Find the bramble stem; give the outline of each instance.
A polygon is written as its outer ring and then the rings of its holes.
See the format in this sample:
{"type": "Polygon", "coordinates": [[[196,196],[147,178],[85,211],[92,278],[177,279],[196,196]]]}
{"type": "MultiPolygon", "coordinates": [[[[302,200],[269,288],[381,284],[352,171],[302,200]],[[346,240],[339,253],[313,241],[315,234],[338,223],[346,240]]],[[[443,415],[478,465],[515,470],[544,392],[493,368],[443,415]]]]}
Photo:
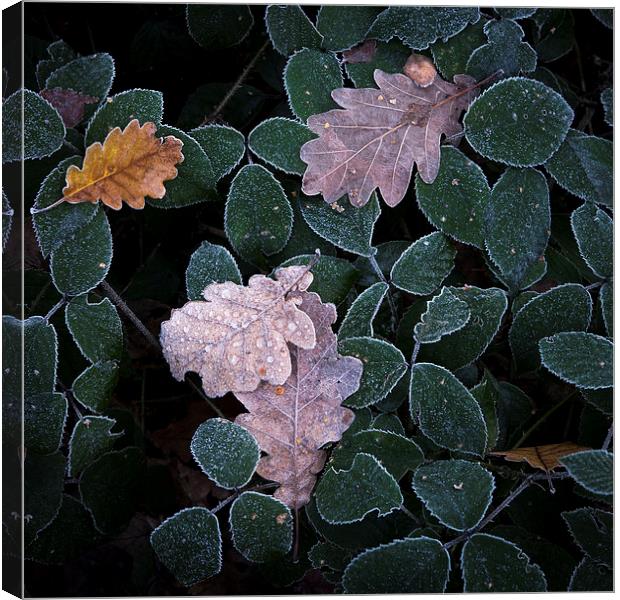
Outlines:
{"type": "Polygon", "coordinates": [[[609,429],[603,444],[602,447],[603,450],[607,451],[610,445],[612,438],[613,438],[614,428],[613,421],[609,429]]]}
{"type": "Polygon", "coordinates": [[[267,40],[256,53],[252,59],[243,70],[231,88],[221,101],[207,118],[203,122],[203,124],[212,121],[219,116],[220,113],[237,91],[244,81],[260,57],[270,44],[270,40],[267,40]]]}
{"type": "Polygon", "coordinates": [[[66,303],[67,302],[67,298],[64,294],[59,302],[51,308],[49,312],[47,313],[45,317],[45,321],[49,323],[50,320],[56,312],[62,308],[66,303]]]}

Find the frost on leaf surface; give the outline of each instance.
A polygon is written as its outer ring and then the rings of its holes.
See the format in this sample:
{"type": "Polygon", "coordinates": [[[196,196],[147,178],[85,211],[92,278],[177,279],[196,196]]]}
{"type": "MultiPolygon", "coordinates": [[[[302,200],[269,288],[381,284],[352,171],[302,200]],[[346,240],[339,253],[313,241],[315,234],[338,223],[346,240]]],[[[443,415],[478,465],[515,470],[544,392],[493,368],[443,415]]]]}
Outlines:
{"type": "Polygon", "coordinates": [[[230,281],[238,284],[242,283],[241,273],[231,253],[223,246],[204,241],[192,255],[186,271],[186,285],[188,300],[200,300],[204,289],[208,284],[230,281]]]}
{"type": "Polygon", "coordinates": [[[354,418],[353,412],[341,406],[342,401],[358,389],[363,365],[357,358],[338,355],[336,335],[331,330],[337,317],[334,305],[322,303],[315,293],[302,293],[299,307],[305,316],[313,322],[316,333],[316,346],[291,348],[290,376],[283,382],[264,381],[255,391],[235,394],[249,412],[237,417],[236,422],[246,428],[257,440],[262,451],[268,454],[260,460],[257,471],[261,477],[281,483],[274,495],[288,506],[298,508],[308,503],[318,473],[324,467],[326,452],[319,449],[327,443],[339,440],[354,418]]]}
{"type": "Polygon", "coordinates": [[[337,470],[332,467],[322,476],[316,491],[316,507],[321,516],[331,524],[346,524],[362,520],[368,514],[376,511],[381,516],[389,513],[400,506],[403,501],[402,493],[396,480],[375,457],[366,453],[359,453],[354,458],[349,470],[337,470]]]}
{"type": "Polygon", "coordinates": [[[69,443],[69,452],[67,469],[69,477],[76,477],[90,464],[112,448],[117,439],[123,433],[113,433],[112,429],[117,422],[113,419],[101,416],[88,416],[79,420],[74,427],[69,443]]]}
{"type": "Polygon", "coordinates": [[[356,594],[417,593],[441,593],[445,590],[450,569],[450,558],[440,541],[426,537],[412,539],[402,539],[367,550],[357,556],[346,568],[343,579],[343,587],[347,593],[356,594]]]}
{"type": "Polygon", "coordinates": [[[423,182],[432,183],[437,175],[440,161],[440,139],[443,133],[448,139],[463,131],[458,119],[478,92],[471,87],[475,80],[465,75],[456,76],[453,84],[436,77],[431,85],[422,87],[403,74],[391,74],[375,69],[374,78],[379,89],[370,88],[362,89],[341,88],[332,91],[332,97],[342,108],[311,116],[308,120],[308,127],[320,137],[301,146],[301,159],[309,165],[303,177],[302,190],[309,195],[322,194],[326,202],[332,203],[347,193],[353,206],[362,206],[367,203],[373,191],[378,187],[385,202],[390,206],[395,206],[402,200],[408,188],[415,162],[423,182]]]}
{"type": "Polygon", "coordinates": [[[152,532],[150,539],[151,544],[157,556],[170,572],[185,586],[190,586],[216,574],[220,571],[222,562],[221,551],[221,535],[217,518],[212,512],[199,506],[182,510],[166,520],[152,532]]]}
{"type": "Polygon", "coordinates": [[[471,312],[466,302],[456,297],[448,288],[444,287],[440,293],[427,303],[427,308],[414,328],[414,337],[420,343],[429,343],[438,341],[444,336],[463,328],[470,319],[471,312]]]}
{"type": "Polygon", "coordinates": [[[609,278],[613,276],[613,222],[607,213],[592,203],[586,202],[571,214],[571,224],[581,255],[587,264],[598,277],[609,278]]]}
{"type": "Polygon", "coordinates": [[[562,516],[568,527],[570,533],[576,543],[589,558],[608,567],[613,567],[613,513],[590,507],[584,507],[571,511],[563,512],[562,516]]]}
{"type": "Polygon", "coordinates": [[[545,577],[539,566],[531,562],[528,556],[515,544],[496,536],[477,533],[470,538],[464,545],[461,556],[461,563],[465,592],[540,592],[548,590],[545,577]]]}
{"type": "Polygon", "coordinates": [[[373,321],[389,288],[388,284],[383,282],[377,282],[366,289],[355,299],[344,318],[338,331],[339,339],[343,339],[353,337],[361,337],[365,336],[370,337],[374,336],[373,325],[373,321]]]}
{"type": "Polygon", "coordinates": [[[604,450],[587,450],[572,454],[561,459],[562,464],[576,481],[586,489],[596,494],[609,495],[613,493],[613,454],[604,450]]]}
{"type": "Polygon", "coordinates": [[[275,281],[263,275],[252,275],[246,288],[231,282],[210,284],[203,293],[205,301],[192,301],[173,311],[170,319],[162,324],[160,337],[165,357],[175,378],[181,381],[187,371],[195,371],[201,376],[205,393],[209,396],[221,396],[228,392],[253,392],[262,380],[274,385],[283,385],[291,373],[291,360],[287,341],[300,348],[313,349],[316,342],[315,330],[311,317],[299,309],[300,299],[298,292],[306,290],[312,281],[312,276],[307,267],[288,267],[277,270],[275,281]]]}
{"type": "Polygon", "coordinates": [[[176,165],[183,161],[182,147],[184,143],[172,135],[162,139],[155,137],[156,127],[154,123],[148,122],[141,126],[136,118],[123,129],[114,128],[107,136],[103,144],[96,142],[87,148],[82,168],[72,165],[67,170],[67,184],[63,190],[63,197],[66,202],[72,203],[101,201],[108,206],[116,210],[121,209],[123,200],[133,208],[139,209],[144,208],[145,196],[162,199],[166,193],[164,181],[174,179],[177,175],[176,165]]]}

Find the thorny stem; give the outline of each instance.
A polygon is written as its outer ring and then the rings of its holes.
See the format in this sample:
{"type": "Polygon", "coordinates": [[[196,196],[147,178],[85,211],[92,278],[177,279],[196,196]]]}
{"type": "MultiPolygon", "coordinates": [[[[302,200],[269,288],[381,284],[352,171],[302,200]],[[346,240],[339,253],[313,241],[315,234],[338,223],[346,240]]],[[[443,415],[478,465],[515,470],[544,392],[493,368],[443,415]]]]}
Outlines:
{"type": "Polygon", "coordinates": [[[398,318],[397,315],[397,310],[391,291],[389,287],[389,283],[386,278],[381,269],[376,259],[374,254],[370,256],[369,255],[368,259],[375,273],[380,280],[388,285],[387,298],[391,314],[391,327],[392,331],[395,331],[398,318]]]}
{"type": "Polygon", "coordinates": [[[203,125],[217,118],[222,110],[234,95],[242,84],[258,60],[269,45],[271,41],[267,40],[256,53],[252,59],[243,70],[231,88],[209,116],[203,121],[203,125]]]}
{"type": "Polygon", "coordinates": [[[614,429],[613,422],[612,422],[601,449],[607,451],[610,445],[611,441],[613,437],[614,429]]]}
{"type": "Polygon", "coordinates": [[[567,477],[568,473],[558,473],[556,474],[547,473],[543,474],[530,474],[485,518],[476,526],[444,544],[444,549],[448,549],[463,541],[467,540],[473,535],[484,528],[488,524],[492,521],[520,495],[526,489],[535,481],[542,479],[563,479],[567,477]]]}
{"type": "Polygon", "coordinates": [[[49,312],[47,313],[45,317],[45,321],[49,323],[50,320],[56,312],[62,308],[66,303],[67,302],[67,298],[64,294],[59,302],[51,308],[49,312]]]}

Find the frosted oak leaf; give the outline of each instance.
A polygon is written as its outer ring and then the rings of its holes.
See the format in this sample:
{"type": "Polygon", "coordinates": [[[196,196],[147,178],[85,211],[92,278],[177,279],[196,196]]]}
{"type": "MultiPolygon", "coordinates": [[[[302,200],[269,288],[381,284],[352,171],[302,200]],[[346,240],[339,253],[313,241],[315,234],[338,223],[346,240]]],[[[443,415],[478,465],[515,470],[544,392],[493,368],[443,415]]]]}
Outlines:
{"type": "Polygon", "coordinates": [[[247,287],[230,282],[209,284],[202,293],[206,301],[191,301],[179,309],[173,310],[170,319],[162,324],[160,338],[164,355],[169,364],[173,376],[181,381],[187,371],[194,371],[201,376],[205,393],[212,397],[221,396],[230,391],[246,392],[255,390],[263,379],[273,385],[282,385],[291,373],[291,358],[287,342],[299,347],[309,349],[314,347],[316,342],[315,330],[311,318],[297,307],[302,302],[298,292],[306,290],[314,278],[306,266],[280,268],[275,274],[275,281],[261,274],[250,277],[247,287]]]}
{"type": "Polygon", "coordinates": [[[251,432],[257,440],[261,449],[266,455],[260,459],[257,472],[261,477],[281,483],[279,487],[273,495],[292,508],[299,508],[308,502],[318,473],[323,469],[327,453],[321,449],[326,443],[338,441],[354,419],[354,412],[341,406],[342,401],[359,389],[363,365],[358,358],[338,355],[336,335],[331,331],[337,315],[334,304],[323,304],[316,293],[303,292],[303,302],[299,307],[313,320],[316,333],[316,345],[313,349],[291,348],[292,373],[284,384],[275,386],[263,381],[254,392],[235,394],[249,412],[238,416],[236,422],[251,432]]]}
{"type": "MultiPolygon", "coordinates": [[[[425,73],[423,79],[424,87],[403,74],[391,74],[375,69],[374,78],[379,89],[369,88],[360,89],[340,88],[332,91],[332,98],[345,110],[335,109],[308,118],[308,127],[321,137],[309,141],[301,147],[300,157],[308,165],[303,178],[302,189],[306,195],[322,194],[326,202],[331,204],[347,193],[353,206],[364,206],[377,187],[388,206],[395,206],[402,200],[409,186],[415,163],[423,182],[432,183],[437,176],[440,162],[440,142],[442,134],[451,140],[463,131],[459,117],[478,93],[474,78],[466,75],[456,75],[452,84],[435,75],[433,79],[425,73]]],[[[417,68],[417,76],[422,77],[417,68]]]]}

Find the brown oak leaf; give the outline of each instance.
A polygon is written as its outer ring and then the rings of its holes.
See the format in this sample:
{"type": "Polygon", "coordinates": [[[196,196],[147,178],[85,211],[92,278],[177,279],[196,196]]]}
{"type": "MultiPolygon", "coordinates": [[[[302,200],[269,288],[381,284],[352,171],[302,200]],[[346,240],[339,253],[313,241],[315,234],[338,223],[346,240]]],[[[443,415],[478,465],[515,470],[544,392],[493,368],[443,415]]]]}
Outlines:
{"type": "Polygon", "coordinates": [[[375,56],[377,48],[377,41],[374,39],[368,39],[350,49],[343,52],[342,54],[344,62],[351,64],[362,64],[371,62],[375,56]]]}
{"type": "Polygon", "coordinates": [[[317,294],[306,292],[300,295],[303,301],[300,307],[313,321],[316,333],[316,345],[313,349],[293,348],[291,352],[293,367],[291,375],[283,385],[262,384],[253,392],[235,394],[249,412],[238,416],[236,422],[250,431],[256,438],[262,451],[268,454],[260,459],[257,472],[261,477],[281,483],[274,495],[290,507],[299,508],[308,502],[317,476],[326,461],[326,452],[321,449],[326,443],[339,441],[354,418],[354,413],[340,404],[358,389],[363,368],[362,362],[358,358],[338,355],[337,339],[331,328],[337,316],[334,304],[323,304],[317,294]]]}
{"type": "Polygon", "coordinates": [[[588,447],[581,446],[571,442],[564,442],[557,444],[551,444],[528,447],[517,448],[512,450],[491,452],[490,455],[497,456],[501,456],[509,461],[518,462],[527,462],[531,467],[548,472],[561,466],[560,459],[568,455],[581,451],[591,449],[588,447]]]}
{"type": "Polygon", "coordinates": [[[307,267],[296,266],[277,269],[274,280],[260,274],[250,277],[247,288],[231,282],[209,284],[202,293],[206,301],[190,301],[181,308],[173,310],[169,321],[162,323],[160,338],[164,355],[169,364],[173,376],[181,381],[187,371],[196,371],[201,377],[204,390],[209,397],[221,396],[228,392],[246,392],[255,390],[263,379],[273,385],[281,385],[287,380],[291,372],[290,352],[287,342],[306,349],[313,348],[316,341],[315,330],[311,318],[297,307],[301,300],[295,292],[306,290],[314,278],[307,267]]]}
{"type": "Polygon", "coordinates": [[[166,192],[163,181],[174,179],[177,175],[176,165],[183,161],[182,141],[173,136],[167,136],[163,139],[155,137],[156,125],[150,121],[141,126],[135,118],[122,131],[118,126],[111,130],[102,144],[98,142],[91,144],[86,150],[82,168],[71,164],[66,175],[66,185],[63,189],[63,201],[73,203],[102,201],[106,205],[117,210],[121,208],[124,200],[131,208],[140,209],[145,206],[145,195],[154,198],[163,198],[166,192]]]}
{"type": "Polygon", "coordinates": [[[332,91],[332,98],[345,110],[335,109],[308,118],[308,127],[321,137],[309,141],[301,147],[300,157],[308,165],[303,178],[302,189],[306,195],[322,194],[326,202],[331,204],[347,193],[353,206],[362,206],[367,203],[373,191],[378,187],[387,205],[395,206],[402,200],[408,188],[415,162],[423,182],[432,183],[437,175],[440,162],[440,140],[443,133],[449,140],[461,132],[460,116],[478,93],[474,78],[466,75],[456,75],[452,84],[436,76],[428,86],[422,87],[403,74],[388,74],[376,68],[374,78],[379,88],[340,88],[332,91]]]}
{"type": "Polygon", "coordinates": [[[64,123],[67,128],[72,128],[79,124],[83,119],[86,105],[98,103],[99,98],[83,94],[71,89],[54,88],[41,90],[40,95],[48,101],[59,113],[64,123]]]}

